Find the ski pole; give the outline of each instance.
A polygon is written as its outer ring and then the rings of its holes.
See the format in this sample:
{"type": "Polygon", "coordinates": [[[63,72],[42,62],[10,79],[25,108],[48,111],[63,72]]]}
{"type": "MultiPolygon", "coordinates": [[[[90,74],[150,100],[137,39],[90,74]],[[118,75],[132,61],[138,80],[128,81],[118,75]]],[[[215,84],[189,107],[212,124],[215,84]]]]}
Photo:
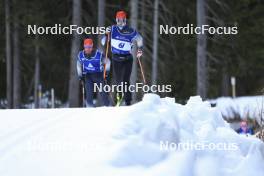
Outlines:
{"type": "Polygon", "coordinates": [[[105,57],[104,70],[104,79],[106,79],[106,66],[107,62],[106,61],[108,58],[109,42],[110,40],[109,36],[109,32],[107,35],[107,43],[105,57]]]}
{"type": "Polygon", "coordinates": [[[142,77],[143,79],[144,84],[146,84],[146,82],[144,72],[140,59],[140,57],[137,57],[140,68],[142,77]]]}
{"type": "Polygon", "coordinates": [[[84,81],[81,81],[82,89],[82,100],[83,106],[84,108],[86,104],[85,101],[85,92],[84,81]]]}
{"type": "MultiPolygon", "coordinates": [[[[107,44],[105,53],[105,57],[104,70],[104,74],[103,75],[106,86],[108,84],[106,78],[106,66],[108,57],[109,45],[110,40],[109,33],[107,35],[107,44]]],[[[111,93],[109,93],[112,103],[114,103],[114,99],[111,93]]]]}

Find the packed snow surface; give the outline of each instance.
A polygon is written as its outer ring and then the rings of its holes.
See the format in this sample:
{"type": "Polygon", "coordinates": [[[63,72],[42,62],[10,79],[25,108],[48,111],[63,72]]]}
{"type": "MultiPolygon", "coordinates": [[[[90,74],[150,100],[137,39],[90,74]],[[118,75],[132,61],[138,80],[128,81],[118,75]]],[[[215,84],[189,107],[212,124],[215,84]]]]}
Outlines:
{"type": "Polygon", "coordinates": [[[241,117],[243,119],[249,118],[252,119],[256,119],[259,123],[261,118],[264,118],[264,95],[260,96],[249,96],[233,98],[229,97],[222,97],[209,101],[214,104],[215,104],[225,118],[229,119],[233,119],[237,116],[241,117]]]}
{"type": "Polygon", "coordinates": [[[51,176],[55,175],[72,176],[180,176],[264,176],[264,143],[255,138],[238,135],[222,117],[221,112],[218,107],[212,108],[209,102],[203,102],[200,97],[191,97],[186,105],[176,104],[172,98],[162,98],[153,94],[146,94],[140,103],[127,107],[76,108],[72,109],[0,110],[0,176],[51,176]]]}

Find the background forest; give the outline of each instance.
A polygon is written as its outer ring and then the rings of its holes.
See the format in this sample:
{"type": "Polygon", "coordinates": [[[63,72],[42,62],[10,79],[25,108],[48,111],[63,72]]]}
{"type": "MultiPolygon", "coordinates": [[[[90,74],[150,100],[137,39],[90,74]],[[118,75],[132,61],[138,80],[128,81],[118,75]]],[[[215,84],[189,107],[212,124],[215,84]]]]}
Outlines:
{"type": "MultiPolygon", "coordinates": [[[[41,85],[42,92],[54,89],[56,98],[72,107],[80,106],[80,95],[78,79],[76,75],[75,64],[75,58],[82,45],[82,39],[92,36],[80,35],[27,35],[27,25],[52,26],[59,24],[66,26],[73,24],[78,24],[82,26],[108,26],[115,23],[115,12],[121,9],[128,12],[128,21],[131,26],[136,28],[142,35],[144,39],[144,53],[142,60],[148,84],[173,84],[173,92],[168,94],[161,94],[162,97],[168,96],[175,97],[178,102],[183,102],[192,95],[200,94],[204,99],[225,96],[231,96],[230,77],[235,75],[237,84],[237,96],[254,95],[261,94],[264,86],[264,0],[199,0],[195,1],[175,0],[132,0],[128,1],[114,0],[100,0],[96,1],[86,0],[60,0],[44,1],[32,0],[28,1],[10,0],[0,0],[0,59],[0,98],[3,102],[0,108],[21,108],[23,104],[33,101],[38,102],[38,91],[41,85]],[[159,28],[160,24],[172,26],[180,26],[206,24],[213,26],[238,26],[238,35],[204,35],[200,36],[194,35],[159,35],[159,28]]],[[[135,68],[132,77],[132,82],[141,82],[140,70],[135,68]]],[[[101,47],[97,39],[102,36],[92,35],[97,45],[101,47]]],[[[142,95],[133,95],[140,101],[142,95]]]]}

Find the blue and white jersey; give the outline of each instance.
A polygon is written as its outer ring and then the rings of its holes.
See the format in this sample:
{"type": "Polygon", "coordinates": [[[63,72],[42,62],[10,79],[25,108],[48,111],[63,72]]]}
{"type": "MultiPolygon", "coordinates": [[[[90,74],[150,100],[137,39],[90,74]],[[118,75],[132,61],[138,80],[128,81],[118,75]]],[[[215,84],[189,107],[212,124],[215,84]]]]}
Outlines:
{"type": "Polygon", "coordinates": [[[132,43],[134,39],[138,34],[138,32],[132,28],[126,26],[127,30],[126,28],[125,32],[121,32],[119,28],[115,25],[114,24],[111,28],[111,50],[113,54],[124,55],[126,55],[131,54],[132,44],[132,43]]]}
{"type": "Polygon", "coordinates": [[[87,58],[85,55],[84,51],[80,51],[78,55],[78,60],[82,67],[82,73],[83,75],[88,73],[92,73],[103,72],[103,68],[104,69],[102,58],[103,60],[103,54],[99,51],[97,49],[94,55],[94,56],[87,58]]]}

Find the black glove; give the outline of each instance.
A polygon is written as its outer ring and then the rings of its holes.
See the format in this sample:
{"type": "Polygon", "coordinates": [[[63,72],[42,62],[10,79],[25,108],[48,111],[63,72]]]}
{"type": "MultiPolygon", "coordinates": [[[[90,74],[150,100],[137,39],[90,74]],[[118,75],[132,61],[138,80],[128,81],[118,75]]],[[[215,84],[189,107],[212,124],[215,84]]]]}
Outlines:
{"type": "Polygon", "coordinates": [[[108,79],[110,72],[111,71],[106,71],[105,78],[108,79]]]}
{"type": "Polygon", "coordinates": [[[138,59],[139,58],[143,55],[143,51],[140,49],[139,48],[136,55],[138,59]]]}
{"type": "Polygon", "coordinates": [[[78,76],[80,82],[81,80],[83,83],[84,79],[84,76],[78,76]]]}

